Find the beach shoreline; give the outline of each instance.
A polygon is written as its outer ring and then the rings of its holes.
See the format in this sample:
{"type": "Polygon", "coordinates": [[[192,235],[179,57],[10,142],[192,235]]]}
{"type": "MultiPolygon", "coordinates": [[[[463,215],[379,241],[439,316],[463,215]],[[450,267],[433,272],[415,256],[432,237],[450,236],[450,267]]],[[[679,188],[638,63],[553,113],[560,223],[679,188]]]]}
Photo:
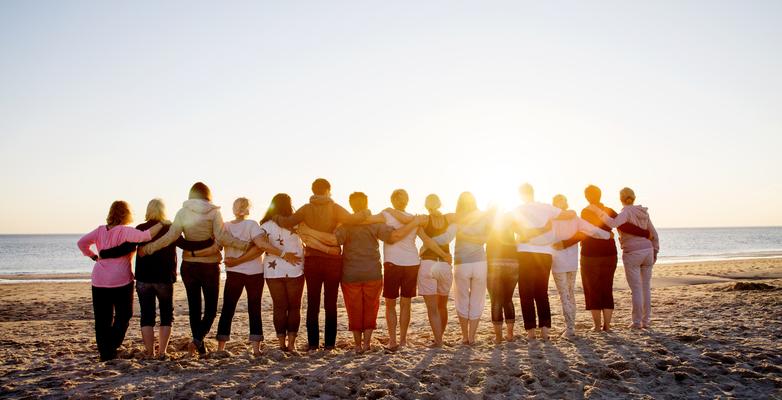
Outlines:
{"type": "MultiPolygon", "coordinates": [[[[654,267],[652,329],[639,331],[624,328],[629,322],[630,300],[621,266],[617,269],[614,333],[594,333],[577,280],[577,339],[527,343],[520,335],[521,317],[516,324],[517,341],[493,345],[487,302],[475,346],[460,346],[453,301],[449,302],[450,319],[443,349],[426,348],[431,336],[422,297],[413,299],[409,347],[396,352],[385,351],[386,326],[382,304],[372,351],[362,355],[353,355],[344,305],[340,294],[338,339],[335,351],[293,355],[276,350],[269,293],[264,293],[262,310],[265,337],[263,354],[257,358],[250,355],[245,296],[240,300],[227,348],[233,356],[216,354],[203,359],[191,358],[185,350],[189,340],[187,305],[181,281],[175,285],[175,319],[169,361],[143,360],[137,302],[119,360],[98,363],[94,339],[90,283],[61,280],[32,282],[21,279],[0,286],[0,392],[7,398],[44,397],[114,397],[217,398],[225,397],[306,398],[513,398],[535,396],[561,398],[670,397],[690,398],[737,397],[767,398],[782,396],[782,272],[782,258],[686,263],[654,267]],[[734,290],[737,282],[764,283],[771,290],[734,290]]],[[[552,282],[549,295],[556,334],[564,327],[560,303],[552,282]]],[[[207,345],[214,350],[216,324],[207,339],[207,345]]],[[[306,345],[303,317],[298,346],[306,345]]]]}

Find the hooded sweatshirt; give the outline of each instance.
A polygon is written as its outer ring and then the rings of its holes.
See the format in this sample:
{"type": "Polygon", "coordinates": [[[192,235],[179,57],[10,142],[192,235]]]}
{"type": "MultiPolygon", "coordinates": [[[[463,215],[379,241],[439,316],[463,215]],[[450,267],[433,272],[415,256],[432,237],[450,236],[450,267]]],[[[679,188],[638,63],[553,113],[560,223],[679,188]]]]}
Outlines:
{"type": "Polygon", "coordinates": [[[622,211],[613,219],[605,213],[601,213],[600,217],[607,225],[613,228],[617,227],[625,223],[629,223],[642,229],[649,230],[653,236],[653,240],[643,237],[630,234],[620,230],[620,235],[619,239],[621,247],[624,252],[630,252],[652,248],[656,254],[659,250],[659,240],[657,232],[652,223],[647,208],[639,205],[628,205],[623,207],[622,211]]]}
{"type": "MultiPolygon", "coordinates": [[[[362,222],[366,219],[368,213],[351,214],[342,207],[334,202],[330,196],[320,195],[312,195],[309,202],[297,210],[293,215],[287,217],[277,216],[273,219],[280,227],[291,230],[298,224],[303,222],[311,228],[321,232],[330,233],[334,233],[338,223],[351,224],[358,224],[362,222]]],[[[327,254],[312,248],[305,248],[305,256],[316,256],[330,258],[340,258],[341,256],[327,254]]]]}
{"type": "MultiPolygon", "coordinates": [[[[183,232],[186,240],[199,241],[213,238],[224,247],[230,247],[245,251],[250,243],[235,238],[225,229],[219,207],[205,200],[199,199],[189,199],[183,203],[182,208],[178,211],[170,228],[166,234],[157,240],[144,246],[144,253],[151,254],[173,243],[183,232]]],[[[219,253],[211,256],[199,257],[193,257],[187,252],[183,252],[183,261],[203,263],[219,263],[222,257],[219,253]]]]}

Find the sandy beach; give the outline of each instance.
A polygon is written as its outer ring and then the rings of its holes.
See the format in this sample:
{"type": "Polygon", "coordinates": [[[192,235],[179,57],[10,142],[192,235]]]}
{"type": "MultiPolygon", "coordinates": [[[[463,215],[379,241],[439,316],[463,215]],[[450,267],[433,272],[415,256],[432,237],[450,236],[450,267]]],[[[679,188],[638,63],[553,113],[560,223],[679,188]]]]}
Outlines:
{"type": "MultiPolygon", "coordinates": [[[[175,324],[169,361],[143,360],[137,306],[119,359],[104,363],[98,362],[94,336],[89,282],[25,282],[0,284],[0,396],[6,398],[110,397],[115,398],[155,397],[160,398],[402,398],[612,398],[621,397],[644,398],[782,398],[782,259],[749,260],[689,263],[655,266],[653,288],[653,330],[629,331],[630,295],[620,267],[616,276],[614,333],[591,333],[591,319],[584,309],[582,292],[578,289],[577,339],[529,343],[518,335],[521,326],[518,320],[516,341],[497,345],[491,343],[491,327],[487,308],[475,347],[461,346],[452,301],[445,349],[428,349],[424,344],[431,338],[422,298],[414,298],[410,346],[393,353],[385,351],[385,323],[382,305],[373,350],[358,356],[351,352],[346,313],[340,296],[339,337],[336,351],[296,355],[276,351],[269,293],[264,293],[263,311],[265,350],[257,359],[248,353],[246,304],[243,296],[233,324],[233,340],[226,346],[232,355],[214,353],[202,359],[192,358],[185,350],[190,337],[185,296],[181,282],[176,285],[175,324]],[[737,285],[740,281],[763,285],[737,285]]],[[[552,282],[550,292],[555,331],[564,327],[560,305],[552,282]]],[[[210,349],[216,348],[214,324],[208,343],[210,349]]],[[[305,346],[304,336],[299,337],[299,346],[305,346]]]]}

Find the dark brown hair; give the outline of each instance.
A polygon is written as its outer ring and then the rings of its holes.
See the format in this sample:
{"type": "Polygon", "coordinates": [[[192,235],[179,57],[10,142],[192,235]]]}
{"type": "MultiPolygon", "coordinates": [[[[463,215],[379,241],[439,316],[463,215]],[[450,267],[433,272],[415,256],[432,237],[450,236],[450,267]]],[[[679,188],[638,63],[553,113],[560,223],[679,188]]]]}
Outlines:
{"type": "Polygon", "coordinates": [[[189,194],[189,199],[200,199],[212,202],[211,192],[207,185],[201,182],[196,182],[191,188],[189,194]]]}
{"type": "Polygon", "coordinates": [[[262,224],[268,221],[273,219],[277,215],[285,217],[291,216],[294,211],[292,205],[290,196],[284,193],[278,193],[272,198],[271,203],[266,213],[259,223],[262,224]]]}
{"type": "Polygon", "coordinates": [[[324,195],[331,189],[331,185],[325,178],[319,178],[312,182],[311,188],[314,195],[324,195]]]}
{"type": "Polygon", "coordinates": [[[368,199],[366,194],[362,192],[353,192],[349,197],[349,203],[354,212],[360,212],[366,210],[368,207],[368,199]]]}
{"type": "Polygon", "coordinates": [[[119,200],[113,202],[111,206],[108,214],[106,220],[107,225],[112,226],[124,225],[129,224],[132,220],[132,214],[129,206],[127,202],[119,200]]]}

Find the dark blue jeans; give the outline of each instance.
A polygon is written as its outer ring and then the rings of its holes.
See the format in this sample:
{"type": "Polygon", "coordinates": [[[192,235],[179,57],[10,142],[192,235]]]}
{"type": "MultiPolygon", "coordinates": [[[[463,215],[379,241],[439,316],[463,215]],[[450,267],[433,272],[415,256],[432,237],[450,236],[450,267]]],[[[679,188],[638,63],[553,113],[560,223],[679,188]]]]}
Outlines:
{"type": "Polygon", "coordinates": [[[264,274],[260,274],[248,275],[237,272],[228,271],[225,283],[223,305],[220,318],[218,323],[217,340],[222,341],[230,341],[231,326],[236,307],[243,290],[246,290],[247,294],[249,325],[250,330],[249,341],[263,341],[261,306],[264,283],[264,274]]]}
{"type": "Polygon", "coordinates": [[[323,289],[325,317],[324,345],[328,348],[334,347],[336,342],[337,328],[337,302],[339,286],[342,274],[342,259],[314,256],[305,257],[304,269],[307,291],[307,304],[306,325],[309,348],[317,348],[319,344],[319,317],[321,297],[321,292],[323,289]]]}
{"type": "Polygon", "coordinates": [[[216,316],[219,293],[220,271],[218,263],[202,263],[183,261],[181,267],[181,275],[186,291],[188,302],[190,324],[193,341],[197,345],[201,345],[204,339],[210,330],[216,316]],[[202,316],[202,292],[204,303],[202,316]]]}
{"type": "Polygon", "coordinates": [[[140,307],[140,323],[141,327],[154,327],[156,318],[156,302],[159,302],[160,312],[160,326],[172,326],[173,318],[173,284],[169,283],[154,283],[137,281],[136,286],[136,290],[138,295],[140,307]]]}

